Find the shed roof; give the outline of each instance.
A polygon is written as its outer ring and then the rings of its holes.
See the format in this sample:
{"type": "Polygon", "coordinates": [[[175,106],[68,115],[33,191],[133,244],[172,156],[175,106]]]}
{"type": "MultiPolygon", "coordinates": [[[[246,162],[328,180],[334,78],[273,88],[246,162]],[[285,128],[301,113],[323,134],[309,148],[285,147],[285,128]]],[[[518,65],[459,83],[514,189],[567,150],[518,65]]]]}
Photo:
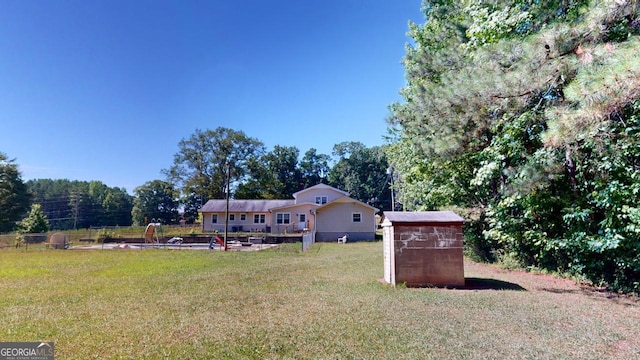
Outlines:
{"type": "Polygon", "coordinates": [[[448,223],[457,222],[461,223],[465,220],[452,211],[426,211],[422,212],[384,212],[385,221],[388,221],[392,223],[423,223],[444,222],[448,223]]]}
{"type": "MultiPolygon", "coordinates": [[[[295,200],[234,200],[229,200],[229,212],[240,213],[259,213],[261,212],[266,213],[271,209],[293,205],[295,204],[295,200]]],[[[210,200],[199,210],[204,213],[211,212],[226,212],[226,200],[222,199],[213,199],[215,200],[210,200]]]]}

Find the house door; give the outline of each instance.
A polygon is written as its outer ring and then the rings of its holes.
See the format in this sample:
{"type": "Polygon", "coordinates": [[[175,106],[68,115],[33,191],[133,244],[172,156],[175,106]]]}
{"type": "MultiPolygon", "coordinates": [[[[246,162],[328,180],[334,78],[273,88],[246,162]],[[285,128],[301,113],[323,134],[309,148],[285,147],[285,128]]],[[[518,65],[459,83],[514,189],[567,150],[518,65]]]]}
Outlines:
{"type": "Polygon", "coordinates": [[[306,214],[304,213],[301,213],[297,214],[297,229],[300,230],[304,230],[306,227],[306,214]]]}

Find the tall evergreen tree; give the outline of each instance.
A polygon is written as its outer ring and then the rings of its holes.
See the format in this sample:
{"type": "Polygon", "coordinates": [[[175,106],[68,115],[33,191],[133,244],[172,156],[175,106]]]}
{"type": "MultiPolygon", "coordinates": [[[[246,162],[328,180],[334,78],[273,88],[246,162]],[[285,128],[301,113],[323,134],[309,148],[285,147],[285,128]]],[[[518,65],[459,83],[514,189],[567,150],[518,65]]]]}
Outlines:
{"type": "Polygon", "coordinates": [[[18,227],[20,232],[27,234],[42,233],[46,233],[49,229],[49,223],[40,205],[38,204],[32,204],[31,209],[27,217],[23,219],[20,223],[18,227]]]}
{"type": "Polygon", "coordinates": [[[0,232],[7,232],[11,231],[15,228],[16,222],[20,220],[27,212],[31,203],[31,197],[25,184],[22,180],[19,170],[13,159],[9,159],[4,153],[0,153],[0,232]]]}
{"type": "Polygon", "coordinates": [[[392,104],[390,122],[398,135],[386,151],[393,166],[400,174],[400,197],[410,210],[456,205],[469,210],[468,235],[475,247],[512,257],[523,264],[573,272],[626,291],[639,291],[640,263],[637,247],[640,202],[635,200],[639,167],[637,122],[640,91],[639,12],[638,1],[609,1],[593,2],[577,0],[538,1],[533,0],[497,1],[425,1],[426,24],[409,26],[414,43],[407,50],[405,61],[407,85],[402,91],[404,102],[392,104]]]}

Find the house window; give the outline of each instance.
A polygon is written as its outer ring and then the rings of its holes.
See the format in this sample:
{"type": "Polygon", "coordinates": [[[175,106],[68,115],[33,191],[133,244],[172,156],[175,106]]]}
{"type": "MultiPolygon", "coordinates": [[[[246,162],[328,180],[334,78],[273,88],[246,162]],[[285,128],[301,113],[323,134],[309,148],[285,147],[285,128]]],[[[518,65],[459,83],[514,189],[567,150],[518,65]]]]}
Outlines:
{"type": "Polygon", "coordinates": [[[277,213],[276,216],[276,223],[279,224],[289,224],[290,222],[290,213],[277,213]]]}
{"type": "Polygon", "coordinates": [[[298,222],[305,222],[306,220],[306,214],[302,213],[301,213],[299,214],[298,215],[298,222]]]}
{"type": "Polygon", "coordinates": [[[229,214],[229,220],[231,221],[235,221],[235,214],[229,214]]]}
{"type": "Polygon", "coordinates": [[[256,224],[265,223],[266,221],[265,214],[254,214],[254,223],[256,224]]]}
{"type": "Polygon", "coordinates": [[[327,203],[327,197],[325,196],[316,196],[315,199],[315,203],[321,205],[323,205],[327,203]]]}
{"type": "Polygon", "coordinates": [[[218,223],[218,215],[216,214],[212,214],[212,223],[214,224],[218,223]]]}
{"type": "Polygon", "coordinates": [[[360,213],[352,213],[352,222],[356,223],[360,223],[362,220],[362,214],[360,213]]]}
{"type": "Polygon", "coordinates": [[[246,221],[246,214],[241,214],[240,217],[240,221],[246,221]]]}

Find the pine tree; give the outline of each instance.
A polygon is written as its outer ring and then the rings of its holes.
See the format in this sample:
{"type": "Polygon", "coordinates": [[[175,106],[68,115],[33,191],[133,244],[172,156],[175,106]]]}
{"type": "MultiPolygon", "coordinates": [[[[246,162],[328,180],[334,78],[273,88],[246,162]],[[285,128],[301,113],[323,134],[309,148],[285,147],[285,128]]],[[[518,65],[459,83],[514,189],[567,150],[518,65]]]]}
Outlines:
{"type": "Polygon", "coordinates": [[[4,154],[0,152],[0,232],[7,232],[13,230],[17,221],[21,219],[30,207],[31,197],[26,186],[22,180],[16,164],[4,154]]]}
{"type": "Polygon", "coordinates": [[[20,222],[18,227],[21,233],[30,234],[42,233],[46,233],[49,229],[49,223],[42,209],[40,204],[32,204],[31,209],[28,216],[20,222]]]}
{"type": "Polygon", "coordinates": [[[576,273],[625,291],[639,291],[640,257],[637,250],[640,231],[640,201],[636,200],[640,189],[640,138],[638,130],[640,87],[639,43],[640,23],[638,1],[606,1],[594,2],[575,0],[539,1],[530,0],[498,1],[467,0],[463,1],[427,1],[424,6],[426,21],[424,25],[410,25],[410,34],[415,42],[407,50],[405,61],[407,85],[402,91],[405,101],[391,105],[390,123],[397,135],[387,151],[391,164],[400,174],[397,186],[408,209],[436,208],[446,206],[459,206],[469,213],[469,237],[493,246],[494,253],[508,255],[523,264],[576,273]]]}

